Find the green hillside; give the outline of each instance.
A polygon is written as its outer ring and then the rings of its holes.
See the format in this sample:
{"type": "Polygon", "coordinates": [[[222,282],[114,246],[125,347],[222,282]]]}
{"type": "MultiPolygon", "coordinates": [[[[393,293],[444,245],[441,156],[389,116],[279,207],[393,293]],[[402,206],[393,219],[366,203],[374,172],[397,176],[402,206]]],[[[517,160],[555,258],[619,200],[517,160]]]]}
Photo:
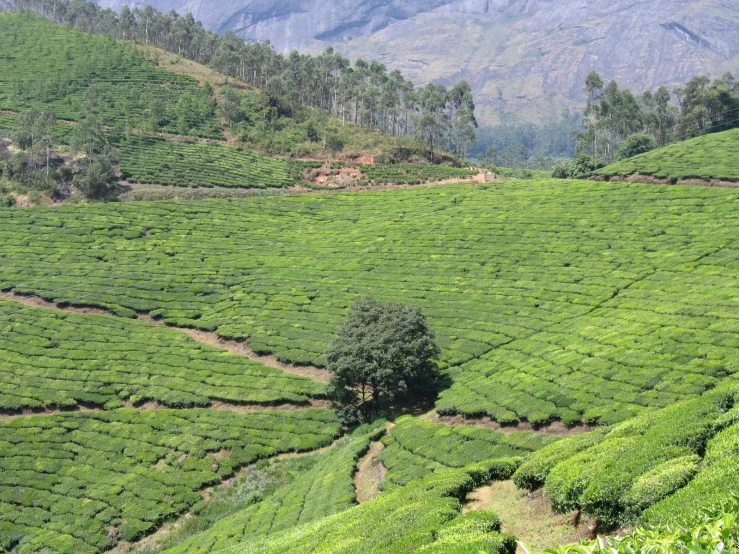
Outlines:
{"type": "Polygon", "coordinates": [[[216,484],[242,466],[279,452],[314,449],[329,444],[340,428],[332,412],[325,410],[307,410],[300,412],[258,412],[242,414],[215,410],[160,410],[140,412],[131,408],[100,413],[23,417],[0,423],[0,547],[10,550],[20,543],[22,552],[94,553],[109,549],[119,540],[131,541],[154,529],[167,519],[203,501],[198,491],[207,485],[216,484]]]}
{"type": "Polygon", "coordinates": [[[606,177],[638,175],[646,175],[661,179],[679,180],[690,179],[719,180],[739,181],[739,128],[727,131],[706,135],[669,145],[610,165],[594,173],[606,177]]]}
{"type": "Polygon", "coordinates": [[[202,86],[193,78],[157,68],[133,46],[120,44],[109,38],[74,31],[28,14],[2,13],[0,17],[0,103],[0,109],[20,111],[32,107],[51,107],[60,119],[78,120],[92,110],[108,126],[146,126],[151,129],[189,135],[218,138],[223,136],[221,125],[215,115],[215,101],[212,90],[202,86]]]}
{"type": "MultiPolygon", "coordinates": [[[[442,152],[428,164],[429,146],[450,145],[464,153],[474,117],[470,89],[429,86],[414,92],[400,75],[374,62],[352,64],[338,55],[280,57],[265,46],[205,33],[192,18],[143,10],[112,12],[74,0],[17,0],[22,13],[0,13],[0,434],[0,554],[375,554],[516,554],[519,540],[540,546],[568,538],[630,531],[618,552],[732,553],[739,543],[739,459],[739,191],[731,187],[678,186],[553,179],[525,170],[501,170],[499,182],[477,183],[477,170],[442,152]],[[273,90],[268,92],[182,57],[190,56],[273,90]],[[372,410],[352,409],[358,396],[373,399],[372,410]],[[35,11],[68,22],[61,26],[31,14],[35,11]],[[261,67],[284,83],[244,70],[261,67]],[[364,371],[375,372],[371,379],[351,379],[364,371]]],[[[739,181],[739,129],[686,141],[608,166],[598,176],[647,176],[675,183],[691,179],[739,181]]],[[[606,553],[605,541],[550,551],[560,554],[606,553]]]]}
{"type": "Polygon", "coordinates": [[[353,479],[357,460],[368,450],[371,440],[375,439],[384,432],[384,421],[361,427],[339,441],[325,452],[311,455],[308,469],[294,475],[288,483],[246,508],[219,521],[209,529],[166,551],[172,554],[202,554],[219,551],[248,540],[266,537],[284,530],[308,523],[353,507],[355,503],[355,493],[353,479]]]}
{"type": "Polygon", "coordinates": [[[488,415],[504,423],[526,418],[537,425],[555,419],[609,423],[702,394],[736,372],[738,363],[734,316],[737,198],[734,190],[536,180],[485,186],[464,185],[351,194],[311,195],[203,202],[185,206],[175,203],[93,205],[0,211],[0,240],[3,244],[0,288],[75,304],[115,306],[163,317],[166,323],[218,332],[221,337],[244,339],[258,352],[271,352],[286,361],[321,364],[323,351],[353,300],[363,294],[411,302],[426,311],[438,337],[451,386],[440,393],[437,411],[488,415]]]}

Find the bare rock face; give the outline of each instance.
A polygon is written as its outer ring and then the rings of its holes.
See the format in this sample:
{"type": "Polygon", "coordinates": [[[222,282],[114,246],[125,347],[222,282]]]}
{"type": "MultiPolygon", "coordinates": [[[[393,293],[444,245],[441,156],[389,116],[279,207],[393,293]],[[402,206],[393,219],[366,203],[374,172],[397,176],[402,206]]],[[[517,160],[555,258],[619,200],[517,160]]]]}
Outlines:
{"type": "MultiPolygon", "coordinates": [[[[726,71],[739,72],[739,0],[224,0],[151,0],[152,5],[161,10],[191,11],[209,27],[222,32],[233,30],[249,41],[269,39],[278,51],[297,49],[319,52],[331,44],[352,58],[361,57],[376,59],[402,70],[418,84],[435,81],[452,83],[464,77],[473,84],[483,122],[494,122],[503,113],[518,113],[533,121],[556,115],[563,109],[582,106],[584,77],[593,69],[635,91],[682,84],[699,72],[717,76],[726,71]]],[[[119,8],[130,0],[101,0],[100,4],[119,8]]]]}

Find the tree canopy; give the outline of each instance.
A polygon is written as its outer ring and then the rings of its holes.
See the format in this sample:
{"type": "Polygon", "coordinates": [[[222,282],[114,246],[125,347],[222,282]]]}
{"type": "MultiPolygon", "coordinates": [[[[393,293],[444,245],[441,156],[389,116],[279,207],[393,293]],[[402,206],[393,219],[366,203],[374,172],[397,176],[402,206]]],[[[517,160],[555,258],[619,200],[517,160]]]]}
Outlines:
{"type": "Polygon", "coordinates": [[[438,368],[434,360],[441,353],[434,341],[434,333],[420,309],[400,302],[382,302],[366,296],[354,304],[336,339],[329,346],[326,352],[327,367],[335,373],[329,385],[329,396],[344,407],[348,413],[368,419],[376,416],[382,404],[389,402],[428,397],[433,393],[438,375],[438,368]]]}

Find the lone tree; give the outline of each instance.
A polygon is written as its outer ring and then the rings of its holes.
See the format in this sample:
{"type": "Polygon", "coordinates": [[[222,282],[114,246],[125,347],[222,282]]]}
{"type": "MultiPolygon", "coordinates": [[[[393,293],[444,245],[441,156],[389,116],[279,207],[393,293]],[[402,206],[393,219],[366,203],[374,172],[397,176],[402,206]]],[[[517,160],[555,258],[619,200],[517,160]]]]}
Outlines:
{"type": "Polygon", "coordinates": [[[339,331],[339,337],[329,345],[326,354],[328,368],[335,372],[328,387],[329,397],[343,406],[348,414],[369,419],[376,416],[381,404],[388,401],[411,400],[427,397],[433,394],[438,376],[438,368],[434,360],[441,353],[434,341],[434,333],[429,327],[425,317],[419,309],[399,302],[385,303],[367,297],[359,300],[354,304],[344,324],[339,331]]]}

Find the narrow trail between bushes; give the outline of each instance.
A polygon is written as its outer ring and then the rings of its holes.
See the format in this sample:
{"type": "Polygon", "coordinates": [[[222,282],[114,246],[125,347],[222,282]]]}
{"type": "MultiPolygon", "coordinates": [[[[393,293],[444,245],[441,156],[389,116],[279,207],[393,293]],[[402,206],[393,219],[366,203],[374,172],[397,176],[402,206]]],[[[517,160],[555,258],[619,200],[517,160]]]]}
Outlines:
{"type": "MultiPolygon", "coordinates": [[[[332,374],[329,370],[313,366],[302,366],[282,362],[272,355],[258,355],[245,342],[223,339],[214,332],[209,332],[193,329],[167,325],[162,321],[153,318],[147,314],[138,314],[137,319],[146,323],[164,326],[170,329],[184,333],[197,342],[226,350],[234,354],[246,357],[263,365],[324,383],[328,382],[332,374]]],[[[104,309],[93,307],[78,307],[58,304],[45,300],[38,296],[17,294],[13,292],[0,292],[0,298],[25,304],[25,305],[89,315],[103,315],[113,317],[119,317],[104,309]]]]}
{"type": "Polygon", "coordinates": [[[514,425],[502,425],[488,416],[472,417],[465,417],[461,415],[440,415],[433,410],[422,418],[435,423],[439,423],[452,426],[466,426],[486,428],[496,430],[506,434],[512,434],[518,432],[533,432],[546,435],[561,437],[565,437],[577,435],[589,432],[599,428],[599,426],[586,424],[567,427],[563,422],[555,421],[545,426],[540,426],[536,427],[526,421],[521,421],[514,425]]]}
{"type": "Polygon", "coordinates": [[[388,471],[378,456],[385,450],[385,446],[381,441],[371,442],[369,449],[365,455],[358,460],[356,473],[354,477],[354,482],[356,493],[356,501],[360,504],[371,500],[380,494],[380,487],[384,483],[385,477],[388,471]]]}
{"type": "MultiPolygon", "coordinates": [[[[214,400],[208,406],[174,407],[152,401],[136,405],[125,401],[122,406],[113,409],[132,408],[142,412],[165,410],[207,410],[226,411],[240,413],[246,413],[254,411],[294,411],[312,408],[328,409],[332,405],[328,400],[313,399],[303,404],[286,403],[274,404],[239,403],[214,400]]],[[[68,409],[52,408],[24,409],[16,412],[0,409],[0,422],[31,416],[48,416],[77,413],[100,413],[110,411],[100,407],[79,404],[68,409]]]]}
{"type": "MultiPolygon", "coordinates": [[[[479,488],[468,494],[467,503],[463,509],[463,513],[474,511],[488,511],[498,515],[502,523],[502,531],[513,534],[524,544],[531,554],[539,554],[548,548],[585,539],[592,538],[594,531],[591,521],[580,517],[578,513],[562,514],[554,511],[550,500],[539,491],[531,493],[517,489],[511,480],[495,482],[479,488]]],[[[517,553],[524,554],[525,550],[519,546],[517,553]]]]}

